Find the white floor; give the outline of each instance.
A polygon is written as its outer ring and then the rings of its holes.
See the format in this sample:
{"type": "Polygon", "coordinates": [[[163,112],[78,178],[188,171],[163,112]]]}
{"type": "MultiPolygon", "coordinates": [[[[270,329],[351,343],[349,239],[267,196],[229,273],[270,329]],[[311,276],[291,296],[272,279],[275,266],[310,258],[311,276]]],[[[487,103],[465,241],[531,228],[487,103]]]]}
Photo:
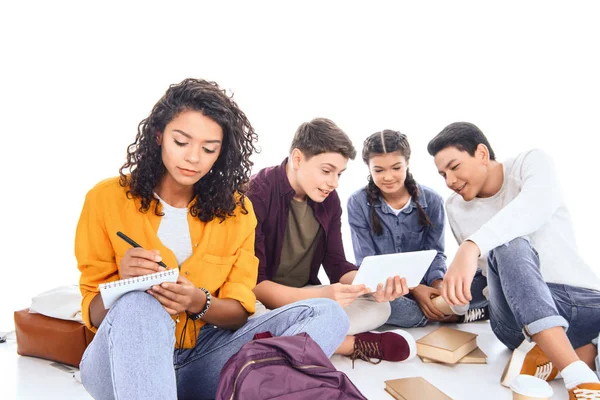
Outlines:
{"type": "MultiPolygon", "coordinates": [[[[488,356],[488,365],[464,365],[458,364],[454,366],[422,363],[418,357],[404,363],[383,362],[378,365],[372,365],[362,361],[356,361],[354,370],[350,359],[336,355],[332,359],[335,366],[346,373],[367,398],[374,400],[378,399],[393,400],[383,389],[385,380],[415,376],[422,376],[455,400],[483,399],[488,400],[512,400],[511,391],[499,384],[499,379],[510,353],[494,336],[487,322],[450,326],[478,334],[478,345],[488,356]]],[[[51,366],[51,362],[34,358],[17,356],[15,339],[10,339],[5,343],[0,344],[0,399],[91,399],[81,384],[76,381],[70,373],[51,366]]],[[[553,399],[567,399],[568,395],[561,380],[550,383],[554,390],[553,399]]],[[[435,328],[436,324],[427,327],[410,330],[416,340],[435,328]]]]}

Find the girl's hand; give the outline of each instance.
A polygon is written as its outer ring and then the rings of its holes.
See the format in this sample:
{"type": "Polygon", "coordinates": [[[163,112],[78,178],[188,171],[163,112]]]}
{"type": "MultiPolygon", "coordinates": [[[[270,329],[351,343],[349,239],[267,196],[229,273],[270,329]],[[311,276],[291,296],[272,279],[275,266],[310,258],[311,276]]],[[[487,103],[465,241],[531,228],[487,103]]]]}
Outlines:
{"type": "Polygon", "coordinates": [[[440,295],[441,291],[435,288],[424,285],[419,285],[410,291],[417,302],[423,313],[429,320],[434,321],[445,321],[448,317],[436,307],[432,301],[432,298],[440,295]]]}
{"type": "Polygon", "coordinates": [[[162,260],[158,250],[146,250],[142,248],[131,248],[126,251],[124,256],[120,261],[120,274],[123,279],[145,275],[157,272],[165,269],[156,263],[162,260]]]}
{"type": "Polygon", "coordinates": [[[206,303],[206,295],[190,281],[180,274],[176,283],[165,282],[159,285],[155,285],[147,292],[157,299],[163,306],[168,313],[172,315],[178,314],[182,312],[187,311],[193,314],[201,311],[206,303]]]}

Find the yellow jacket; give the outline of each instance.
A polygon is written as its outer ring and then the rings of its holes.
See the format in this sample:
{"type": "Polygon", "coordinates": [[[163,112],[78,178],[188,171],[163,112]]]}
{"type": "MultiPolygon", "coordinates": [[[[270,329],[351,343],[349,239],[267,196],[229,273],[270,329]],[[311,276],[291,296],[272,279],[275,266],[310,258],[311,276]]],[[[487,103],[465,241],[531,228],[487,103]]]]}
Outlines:
{"type": "MultiPolygon", "coordinates": [[[[154,214],[154,203],[146,213],[139,212],[141,200],[127,198],[126,189],[120,186],[118,178],[110,178],[99,183],[87,194],[77,228],[75,242],[75,253],[81,274],[80,287],[83,296],[82,307],[82,316],[87,327],[95,331],[90,322],[89,309],[90,302],[99,293],[98,284],[118,280],[120,260],[131,246],[116,235],[117,231],[121,231],[133,239],[147,250],[158,249],[164,262],[171,269],[178,265],[174,254],[162,244],[157,235],[161,217],[154,214]]],[[[258,261],[254,254],[255,229],[257,222],[250,200],[246,198],[245,203],[248,214],[243,214],[239,205],[235,211],[235,216],[226,218],[222,223],[216,218],[206,224],[188,213],[188,220],[193,249],[193,254],[180,266],[180,272],[197,286],[207,289],[214,297],[237,299],[250,314],[255,311],[255,296],[252,290],[257,283],[258,261]]],[[[195,345],[195,334],[205,323],[201,320],[194,322],[190,320],[187,326],[183,347],[190,348],[195,345]]],[[[183,312],[176,328],[176,346],[181,346],[179,342],[186,318],[183,312]]]]}

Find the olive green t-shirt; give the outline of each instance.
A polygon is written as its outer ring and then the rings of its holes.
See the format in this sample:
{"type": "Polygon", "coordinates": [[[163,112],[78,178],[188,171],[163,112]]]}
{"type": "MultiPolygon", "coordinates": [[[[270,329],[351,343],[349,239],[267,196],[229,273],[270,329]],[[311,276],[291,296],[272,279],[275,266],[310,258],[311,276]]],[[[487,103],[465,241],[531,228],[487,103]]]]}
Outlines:
{"type": "Polygon", "coordinates": [[[291,200],[287,224],[283,242],[280,264],[275,277],[274,282],[291,287],[303,287],[308,283],[310,274],[310,268],[321,231],[320,225],[316,219],[313,211],[306,201],[300,202],[293,199],[291,200]]]}

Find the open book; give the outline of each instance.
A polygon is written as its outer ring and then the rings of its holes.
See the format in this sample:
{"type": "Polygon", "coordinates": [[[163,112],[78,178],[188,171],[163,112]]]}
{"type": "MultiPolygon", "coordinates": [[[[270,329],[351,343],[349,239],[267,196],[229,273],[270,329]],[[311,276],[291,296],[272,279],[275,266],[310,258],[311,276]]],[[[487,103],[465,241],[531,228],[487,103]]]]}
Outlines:
{"type": "Polygon", "coordinates": [[[125,294],[132,291],[145,291],[156,285],[166,282],[176,283],[179,273],[179,269],[170,269],[150,274],[132,278],[124,279],[106,283],[100,284],[99,287],[105,309],[109,309],[115,301],[125,294]]]}

